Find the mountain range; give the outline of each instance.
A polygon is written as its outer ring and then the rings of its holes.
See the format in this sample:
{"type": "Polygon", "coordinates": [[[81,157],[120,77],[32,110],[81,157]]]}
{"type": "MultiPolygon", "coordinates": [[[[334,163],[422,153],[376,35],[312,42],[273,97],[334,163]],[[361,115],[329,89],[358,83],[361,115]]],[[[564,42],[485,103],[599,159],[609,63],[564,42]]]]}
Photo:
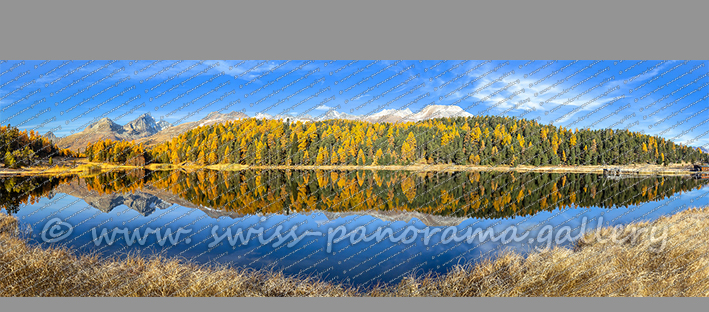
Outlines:
{"type": "Polygon", "coordinates": [[[101,140],[108,139],[120,141],[125,140],[135,140],[148,137],[170,128],[170,124],[164,121],[156,122],[154,118],[148,113],[139,116],[134,120],[122,126],[107,118],[103,118],[89,125],[81,132],[60,138],[56,142],[60,148],[67,148],[77,151],[81,151],[89,143],[101,140]]]}
{"type": "MultiPolygon", "coordinates": [[[[212,112],[200,120],[173,125],[165,121],[157,121],[147,112],[134,120],[122,126],[107,118],[103,118],[89,125],[83,131],[58,139],[53,133],[48,132],[47,137],[62,148],[68,148],[75,151],[82,151],[88,143],[109,139],[117,141],[133,141],[150,145],[166,141],[196,127],[237,120],[250,117],[244,113],[233,111],[229,113],[212,112]]],[[[376,123],[387,122],[413,122],[430,119],[449,117],[467,117],[474,116],[457,106],[430,105],[414,113],[409,108],[401,109],[386,109],[375,113],[362,115],[354,115],[330,110],[323,114],[315,117],[307,114],[293,116],[289,115],[272,115],[264,113],[257,113],[253,118],[266,119],[278,119],[282,120],[308,122],[337,119],[363,121],[376,123]]]]}
{"type": "Polygon", "coordinates": [[[302,121],[302,122],[338,119],[364,121],[377,123],[380,122],[413,122],[430,119],[449,117],[467,117],[474,116],[457,106],[435,105],[428,105],[418,112],[414,113],[409,108],[401,109],[385,109],[375,113],[360,115],[354,115],[330,110],[323,114],[318,116],[312,116],[307,114],[294,116],[286,115],[273,115],[262,113],[255,114],[254,118],[277,119],[288,119],[291,121],[302,121]]]}

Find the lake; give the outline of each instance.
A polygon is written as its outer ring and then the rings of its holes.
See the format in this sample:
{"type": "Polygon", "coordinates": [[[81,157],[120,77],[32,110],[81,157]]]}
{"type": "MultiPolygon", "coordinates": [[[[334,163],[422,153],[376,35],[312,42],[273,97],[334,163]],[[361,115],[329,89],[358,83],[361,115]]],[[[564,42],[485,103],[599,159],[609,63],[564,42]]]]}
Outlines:
{"type": "Polygon", "coordinates": [[[52,244],[66,245],[80,252],[93,252],[105,256],[122,256],[129,253],[160,254],[205,264],[218,263],[240,267],[272,269],[295,275],[316,275],[325,279],[361,286],[398,282],[408,274],[445,273],[454,264],[480,261],[506,249],[525,253],[540,247],[556,245],[569,246],[578,234],[602,226],[621,225],[641,220],[653,220],[692,207],[709,206],[709,181],[685,176],[636,176],[613,178],[595,174],[567,173],[362,171],[331,171],[323,170],[161,171],[134,170],[103,173],[89,176],[41,177],[0,177],[0,208],[19,218],[21,228],[33,244],[45,246],[52,244]]]}

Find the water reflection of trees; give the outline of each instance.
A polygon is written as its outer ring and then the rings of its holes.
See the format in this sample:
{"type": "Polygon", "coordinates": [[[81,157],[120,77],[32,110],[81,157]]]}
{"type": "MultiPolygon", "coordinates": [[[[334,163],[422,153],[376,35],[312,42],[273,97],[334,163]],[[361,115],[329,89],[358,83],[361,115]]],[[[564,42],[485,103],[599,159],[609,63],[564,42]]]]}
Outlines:
{"type": "Polygon", "coordinates": [[[384,171],[347,171],[248,170],[236,172],[201,171],[195,173],[173,172],[160,172],[155,175],[158,179],[151,183],[179,195],[195,204],[247,213],[277,213],[287,211],[327,210],[335,212],[377,210],[397,210],[416,211],[440,215],[463,217],[467,216],[497,218],[533,214],[539,211],[573,206],[614,208],[667,198],[675,193],[692,190],[706,183],[682,177],[641,177],[629,179],[609,180],[594,174],[502,173],[489,172],[427,173],[419,174],[408,172],[384,171]]]}
{"type": "Polygon", "coordinates": [[[594,174],[500,173],[493,172],[419,173],[388,171],[246,170],[234,172],[204,170],[188,173],[183,171],[115,172],[84,178],[88,188],[103,194],[115,192],[131,192],[147,187],[163,189],[194,204],[241,213],[287,213],[317,210],[343,212],[375,210],[394,211],[415,211],[446,216],[496,218],[533,214],[540,211],[574,206],[614,208],[667,198],[675,193],[697,189],[708,182],[681,177],[660,177],[646,176],[628,179],[610,180],[594,174]]]}
{"type": "Polygon", "coordinates": [[[147,182],[151,179],[151,175],[144,169],[133,169],[131,170],[109,172],[83,178],[87,186],[90,191],[96,191],[99,195],[109,194],[117,192],[132,192],[143,189],[147,182]]]}
{"type": "Polygon", "coordinates": [[[54,188],[62,183],[65,183],[71,178],[67,177],[5,177],[0,179],[0,209],[5,209],[9,214],[13,214],[19,211],[21,205],[34,204],[39,201],[42,197],[52,197],[54,188]]]}
{"type": "Polygon", "coordinates": [[[283,213],[319,210],[338,212],[377,210],[397,210],[416,211],[440,215],[463,217],[468,216],[494,218],[533,214],[539,211],[573,206],[614,208],[666,198],[677,192],[687,191],[700,187],[702,182],[681,177],[645,177],[617,180],[608,180],[594,174],[501,173],[489,172],[427,173],[419,174],[408,172],[384,171],[310,171],[288,170],[246,170],[235,172],[200,171],[189,173],[178,171],[153,173],[147,184],[167,190],[195,204],[242,213],[283,213]]]}

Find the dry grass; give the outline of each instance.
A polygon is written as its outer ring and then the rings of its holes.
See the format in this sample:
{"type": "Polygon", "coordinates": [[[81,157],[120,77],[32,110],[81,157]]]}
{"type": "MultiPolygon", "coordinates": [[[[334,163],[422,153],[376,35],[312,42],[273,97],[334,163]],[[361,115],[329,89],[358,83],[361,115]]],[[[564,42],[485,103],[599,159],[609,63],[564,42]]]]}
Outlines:
{"type": "Polygon", "coordinates": [[[631,224],[618,231],[618,241],[611,240],[612,228],[605,228],[600,231],[590,233],[572,249],[556,248],[532,253],[526,258],[514,253],[509,253],[473,266],[460,266],[442,277],[408,278],[396,291],[395,295],[411,296],[708,296],[709,290],[709,209],[692,209],[667,217],[663,217],[651,223],[644,222],[631,224]],[[666,237],[664,247],[662,238],[666,237]]]}
{"type": "Polygon", "coordinates": [[[141,166],[135,166],[125,165],[94,162],[87,162],[85,158],[80,158],[75,161],[62,161],[58,164],[53,166],[41,166],[25,167],[18,169],[14,169],[0,168],[0,176],[50,176],[54,177],[58,176],[75,175],[77,174],[82,175],[87,173],[92,174],[107,171],[127,170],[144,168],[141,166]]]}
{"type": "Polygon", "coordinates": [[[341,286],[308,278],[286,277],[276,272],[245,270],[223,267],[210,267],[197,265],[160,257],[146,258],[132,256],[122,259],[104,259],[89,255],[76,256],[70,250],[63,248],[43,248],[29,245],[16,234],[16,222],[14,218],[1,215],[0,223],[0,296],[198,296],[355,296],[356,292],[341,286]]]}
{"type": "Polygon", "coordinates": [[[16,233],[16,221],[10,217],[0,215],[0,295],[5,296],[708,296],[709,287],[709,208],[686,211],[648,223],[635,223],[618,231],[621,241],[606,240],[614,230],[610,228],[589,234],[572,249],[558,248],[531,253],[526,257],[510,252],[475,265],[457,266],[444,276],[407,277],[398,286],[359,290],[308,278],[287,277],[273,272],[241,270],[225,267],[206,267],[157,257],[149,259],[130,257],[123,260],[74,255],[66,249],[29,247],[16,233]]]}

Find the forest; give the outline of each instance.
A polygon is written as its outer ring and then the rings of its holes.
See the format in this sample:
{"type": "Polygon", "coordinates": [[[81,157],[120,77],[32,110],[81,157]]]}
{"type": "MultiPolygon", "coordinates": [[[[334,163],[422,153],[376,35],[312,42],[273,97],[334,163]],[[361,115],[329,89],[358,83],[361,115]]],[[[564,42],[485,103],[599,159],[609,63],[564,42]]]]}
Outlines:
{"type": "Polygon", "coordinates": [[[47,138],[32,130],[28,131],[25,130],[21,131],[17,128],[7,124],[7,126],[0,126],[0,154],[2,157],[2,163],[8,168],[16,168],[33,165],[36,161],[45,160],[51,162],[51,157],[70,157],[79,156],[70,150],[59,148],[47,138]]]}
{"type": "Polygon", "coordinates": [[[623,130],[605,129],[601,130],[571,129],[541,124],[533,120],[494,116],[442,118],[414,122],[388,123],[375,123],[347,120],[330,120],[305,123],[298,121],[247,118],[219,124],[194,128],[168,141],[146,148],[142,144],[105,140],[89,144],[85,152],[90,161],[125,163],[136,157],[143,157],[146,163],[196,164],[201,165],[226,164],[259,165],[387,165],[444,164],[494,166],[499,165],[605,165],[658,164],[709,162],[709,155],[689,146],[678,144],[660,137],[623,130]]]}

